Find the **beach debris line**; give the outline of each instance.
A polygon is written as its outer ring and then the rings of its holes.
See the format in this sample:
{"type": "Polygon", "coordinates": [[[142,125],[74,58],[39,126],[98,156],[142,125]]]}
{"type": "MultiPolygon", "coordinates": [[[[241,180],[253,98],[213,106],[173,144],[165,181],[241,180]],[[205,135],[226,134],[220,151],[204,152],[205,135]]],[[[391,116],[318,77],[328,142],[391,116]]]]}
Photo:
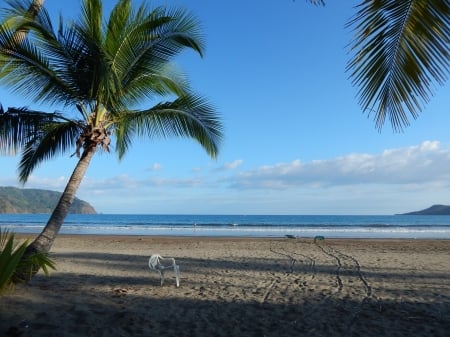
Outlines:
{"type": "Polygon", "coordinates": [[[117,288],[115,289],[114,290],[114,296],[124,296],[128,294],[128,289],[122,288],[117,288]]]}

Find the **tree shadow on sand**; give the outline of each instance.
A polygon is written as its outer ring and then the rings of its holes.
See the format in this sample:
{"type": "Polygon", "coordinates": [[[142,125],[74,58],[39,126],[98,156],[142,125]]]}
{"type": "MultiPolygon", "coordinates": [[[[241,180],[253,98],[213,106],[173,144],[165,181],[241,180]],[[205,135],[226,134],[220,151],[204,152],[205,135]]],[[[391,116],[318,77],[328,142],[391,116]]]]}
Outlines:
{"type": "MultiPolygon", "coordinates": [[[[358,288],[363,289],[363,284],[349,284],[358,280],[349,270],[341,270],[340,276],[343,287],[336,285],[336,265],[316,265],[313,270],[306,261],[298,261],[294,267],[277,258],[243,259],[239,261],[181,258],[176,260],[181,266],[182,279],[180,288],[176,288],[170,277],[164,287],[160,287],[157,273],[151,273],[146,266],[148,257],[123,254],[84,253],[68,254],[53,254],[55,259],[69,259],[91,269],[104,268],[111,270],[111,274],[77,274],[69,272],[56,272],[49,278],[39,275],[28,285],[18,286],[16,293],[0,299],[0,336],[21,336],[45,337],[90,336],[270,336],[447,336],[450,323],[450,296],[448,288],[439,298],[432,288],[424,287],[419,301],[381,299],[363,292],[351,295],[351,291],[358,288]],[[251,275],[247,283],[232,280],[251,275]]],[[[383,279],[386,284],[408,279],[408,271],[391,270],[373,271],[364,271],[364,277],[369,283],[375,279],[383,279]]],[[[446,275],[425,273],[419,277],[424,284],[441,281],[446,275]]],[[[409,299],[407,294],[402,298],[409,299]]]]}

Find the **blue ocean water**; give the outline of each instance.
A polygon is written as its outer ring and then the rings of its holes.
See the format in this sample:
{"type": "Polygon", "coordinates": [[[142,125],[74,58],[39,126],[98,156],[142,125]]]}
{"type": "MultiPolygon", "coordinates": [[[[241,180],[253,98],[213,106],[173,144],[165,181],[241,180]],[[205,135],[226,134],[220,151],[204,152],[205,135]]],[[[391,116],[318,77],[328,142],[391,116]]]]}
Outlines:
{"type": "MultiPolygon", "coordinates": [[[[145,236],[150,235],[189,236],[224,236],[247,237],[282,237],[288,235],[303,237],[313,237],[319,235],[332,238],[415,238],[420,239],[433,238],[450,239],[450,216],[379,215],[375,216],[357,215],[158,215],[116,214],[75,215],[71,214],[66,219],[60,233],[65,234],[131,235],[145,236]]],[[[0,227],[18,233],[39,233],[49,218],[49,214],[0,214],[0,227]]]]}

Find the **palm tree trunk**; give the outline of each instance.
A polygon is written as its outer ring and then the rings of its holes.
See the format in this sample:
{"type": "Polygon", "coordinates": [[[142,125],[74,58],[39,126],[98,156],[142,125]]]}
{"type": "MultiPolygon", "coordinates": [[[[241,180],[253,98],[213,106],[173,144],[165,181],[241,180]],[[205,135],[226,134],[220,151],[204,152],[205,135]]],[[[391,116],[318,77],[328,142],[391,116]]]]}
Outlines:
{"type": "MultiPolygon", "coordinates": [[[[34,19],[38,13],[41,7],[43,6],[44,0],[33,0],[32,4],[30,6],[27,11],[27,15],[32,19],[34,19]]],[[[28,30],[18,30],[14,32],[12,39],[12,41],[16,41],[18,43],[22,43],[25,38],[27,33],[28,33],[28,30]]]]}
{"type": "MultiPolygon", "coordinates": [[[[46,225],[42,231],[28,247],[23,256],[22,260],[25,261],[32,255],[38,253],[45,253],[49,252],[64,221],[69,212],[77,191],[86,172],[92,158],[96,151],[96,147],[94,146],[84,151],[75,168],[67,184],[65,189],[60,198],[46,225]]],[[[25,264],[23,268],[17,270],[13,278],[14,282],[18,282],[31,280],[31,279],[39,270],[37,266],[32,266],[25,264]]]]}
{"type": "Polygon", "coordinates": [[[52,245],[69,211],[81,182],[86,172],[90,162],[95,152],[95,146],[89,150],[85,151],[79,160],[68,182],[64,191],[61,196],[57,205],[51,215],[46,225],[42,231],[28,248],[38,252],[46,252],[50,251],[52,245]]]}

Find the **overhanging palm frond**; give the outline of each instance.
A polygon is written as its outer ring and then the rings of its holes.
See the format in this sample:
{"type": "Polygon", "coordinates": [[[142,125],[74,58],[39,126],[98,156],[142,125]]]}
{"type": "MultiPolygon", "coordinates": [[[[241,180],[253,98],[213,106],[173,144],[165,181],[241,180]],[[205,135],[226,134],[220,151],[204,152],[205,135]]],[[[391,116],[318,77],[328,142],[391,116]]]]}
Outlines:
{"type": "Polygon", "coordinates": [[[42,162],[52,158],[59,154],[64,153],[75,148],[75,144],[82,130],[81,126],[73,121],[60,119],[50,121],[40,128],[33,136],[29,137],[23,148],[22,156],[19,165],[19,178],[22,183],[25,183],[33,170],[42,162]]]}
{"type": "Polygon", "coordinates": [[[308,1],[315,5],[320,5],[324,6],[325,5],[325,1],[323,0],[310,0],[308,1]]]}
{"type": "Polygon", "coordinates": [[[119,121],[116,130],[124,130],[116,135],[119,158],[121,158],[127,149],[127,139],[131,139],[133,134],[140,136],[147,136],[151,138],[158,137],[185,137],[195,139],[205,150],[214,159],[218,152],[219,144],[222,138],[222,127],[218,116],[214,109],[204,98],[192,95],[186,95],[172,102],[168,102],[159,104],[150,109],[138,112],[129,112],[122,115],[121,123],[119,121]]]}
{"type": "Polygon", "coordinates": [[[364,111],[375,112],[376,128],[381,129],[387,117],[390,121],[394,131],[400,131],[405,126],[409,125],[408,112],[415,119],[422,110],[424,105],[428,102],[433,93],[433,83],[443,84],[447,78],[449,65],[450,27],[450,2],[439,0],[405,0],[401,1],[391,0],[363,0],[358,7],[358,11],[354,18],[349,21],[348,25],[357,33],[352,45],[353,56],[347,67],[354,85],[359,87],[358,94],[360,103],[364,111]]]}

